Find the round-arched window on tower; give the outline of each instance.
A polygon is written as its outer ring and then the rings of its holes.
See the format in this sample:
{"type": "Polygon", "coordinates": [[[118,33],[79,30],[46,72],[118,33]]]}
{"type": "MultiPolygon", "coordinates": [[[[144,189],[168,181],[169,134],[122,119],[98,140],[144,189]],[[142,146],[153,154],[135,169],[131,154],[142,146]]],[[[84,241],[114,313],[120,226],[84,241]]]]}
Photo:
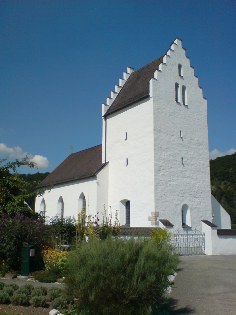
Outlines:
{"type": "Polygon", "coordinates": [[[186,204],[185,203],[182,207],[182,226],[185,227],[191,227],[191,215],[189,206],[186,204]]]}

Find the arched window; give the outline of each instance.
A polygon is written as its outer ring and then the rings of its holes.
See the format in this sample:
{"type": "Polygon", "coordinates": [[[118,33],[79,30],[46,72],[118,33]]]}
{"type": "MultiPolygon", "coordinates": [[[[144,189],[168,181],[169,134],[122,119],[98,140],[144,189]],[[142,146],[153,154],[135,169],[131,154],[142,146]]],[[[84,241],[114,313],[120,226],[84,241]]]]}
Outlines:
{"type": "Polygon", "coordinates": [[[180,94],[179,96],[180,93],[179,88],[179,84],[177,83],[175,83],[175,100],[178,104],[180,101],[180,94]]]}
{"type": "Polygon", "coordinates": [[[45,220],[46,212],[46,205],[44,197],[41,201],[40,206],[40,214],[45,220]]]}
{"type": "Polygon", "coordinates": [[[62,196],[60,196],[58,200],[57,209],[57,216],[62,219],[64,216],[64,202],[62,196]]]}
{"type": "Polygon", "coordinates": [[[185,227],[191,227],[191,216],[189,206],[186,204],[185,203],[182,207],[182,226],[185,227]]]}
{"type": "Polygon", "coordinates": [[[183,69],[181,64],[178,64],[178,73],[180,77],[183,77],[183,69]]]}
{"type": "Polygon", "coordinates": [[[130,226],[130,200],[125,199],[120,201],[120,219],[121,225],[130,226]]]}
{"type": "Polygon", "coordinates": [[[130,226],[130,201],[128,200],[125,205],[126,215],[126,226],[130,226]]]}
{"type": "Polygon", "coordinates": [[[80,214],[83,210],[86,214],[86,199],[84,194],[83,191],[80,195],[78,202],[78,210],[80,214]]]}
{"type": "Polygon", "coordinates": [[[182,86],[182,99],[183,105],[187,105],[187,91],[186,86],[182,86]]]}

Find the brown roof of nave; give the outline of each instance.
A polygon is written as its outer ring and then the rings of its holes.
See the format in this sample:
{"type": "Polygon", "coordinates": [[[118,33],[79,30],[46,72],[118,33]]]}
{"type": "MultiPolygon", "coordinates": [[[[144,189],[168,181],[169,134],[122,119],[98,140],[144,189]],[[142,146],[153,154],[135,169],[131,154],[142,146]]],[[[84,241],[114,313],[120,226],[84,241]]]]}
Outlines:
{"type": "Polygon", "coordinates": [[[61,164],[40,183],[39,187],[46,187],[64,183],[71,181],[92,177],[96,175],[97,173],[105,164],[102,164],[102,145],[98,145],[93,147],[92,147],[79,152],[73,153],[66,158],[61,164]]]}
{"type": "Polygon", "coordinates": [[[163,57],[159,57],[161,58],[156,59],[150,63],[144,66],[138,70],[133,72],[127,80],[121,90],[112,104],[107,111],[105,115],[106,116],[118,111],[131,105],[136,102],[141,100],[149,96],[149,81],[153,78],[154,74],[158,67],[163,61],[163,57]]]}

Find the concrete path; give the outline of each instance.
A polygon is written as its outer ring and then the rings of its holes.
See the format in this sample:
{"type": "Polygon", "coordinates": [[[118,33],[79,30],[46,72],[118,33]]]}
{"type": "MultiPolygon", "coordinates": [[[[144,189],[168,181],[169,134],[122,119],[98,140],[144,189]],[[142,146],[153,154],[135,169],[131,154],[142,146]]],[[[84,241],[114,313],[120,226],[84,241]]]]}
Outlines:
{"type": "Polygon", "coordinates": [[[180,259],[179,269],[175,280],[175,284],[171,294],[171,299],[173,314],[214,315],[220,315],[224,314],[231,315],[236,315],[236,256],[182,256],[180,259]]]}

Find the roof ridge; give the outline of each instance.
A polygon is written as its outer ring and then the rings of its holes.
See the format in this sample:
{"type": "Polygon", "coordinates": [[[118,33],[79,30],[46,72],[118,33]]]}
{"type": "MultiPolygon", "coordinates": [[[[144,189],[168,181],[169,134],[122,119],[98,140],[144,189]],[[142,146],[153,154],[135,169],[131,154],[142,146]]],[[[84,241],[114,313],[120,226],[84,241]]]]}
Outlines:
{"type": "Polygon", "coordinates": [[[142,70],[143,70],[143,68],[147,67],[152,64],[158,60],[163,59],[164,55],[161,56],[157,58],[156,58],[150,62],[138,69],[134,71],[134,73],[138,72],[142,70]]]}
{"type": "Polygon", "coordinates": [[[70,155],[76,154],[89,150],[93,149],[97,147],[102,146],[102,144],[99,144],[94,146],[78,151],[73,153],[70,155]]]}

